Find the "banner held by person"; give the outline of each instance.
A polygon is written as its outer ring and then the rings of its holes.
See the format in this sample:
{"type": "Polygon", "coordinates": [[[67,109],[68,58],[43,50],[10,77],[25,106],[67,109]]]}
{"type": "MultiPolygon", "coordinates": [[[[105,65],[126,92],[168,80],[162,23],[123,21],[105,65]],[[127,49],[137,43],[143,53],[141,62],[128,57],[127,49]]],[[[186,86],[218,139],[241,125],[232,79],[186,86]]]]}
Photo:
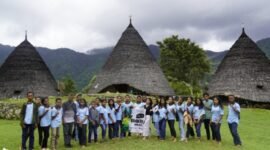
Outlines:
{"type": "Polygon", "coordinates": [[[143,127],[145,120],[145,109],[141,108],[135,108],[137,109],[133,109],[132,112],[131,120],[130,125],[130,131],[133,133],[142,133],[143,129],[143,127]]]}

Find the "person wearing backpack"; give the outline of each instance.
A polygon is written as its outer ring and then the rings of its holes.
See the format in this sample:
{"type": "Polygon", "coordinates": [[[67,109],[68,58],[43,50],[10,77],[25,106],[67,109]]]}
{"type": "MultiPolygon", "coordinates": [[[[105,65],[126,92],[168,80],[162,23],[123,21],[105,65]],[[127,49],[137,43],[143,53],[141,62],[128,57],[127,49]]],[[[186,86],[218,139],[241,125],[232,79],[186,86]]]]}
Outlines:
{"type": "Polygon", "coordinates": [[[227,120],[229,127],[231,133],[233,138],[234,144],[236,146],[241,146],[242,144],[240,137],[238,133],[238,130],[237,130],[240,118],[240,106],[239,104],[235,102],[235,96],[233,95],[229,95],[231,96],[228,96],[229,101],[228,110],[228,115],[227,120]]]}

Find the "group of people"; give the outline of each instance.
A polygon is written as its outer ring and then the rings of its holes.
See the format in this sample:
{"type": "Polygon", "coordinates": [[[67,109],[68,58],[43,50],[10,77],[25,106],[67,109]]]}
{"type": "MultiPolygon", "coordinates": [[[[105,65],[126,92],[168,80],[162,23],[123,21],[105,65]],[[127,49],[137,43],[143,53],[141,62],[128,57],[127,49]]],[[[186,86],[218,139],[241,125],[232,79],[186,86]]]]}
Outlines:
{"type": "MultiPolygon", "coordinates": [[[[56,98],[54,106],[51,106],[47,97],[43,98],[38,97],[34,97],[33,92],[28,92],[27,95],[28,102],[22,105],[21,114],[22,140],[22,149],[26,150],[26,142],[29,137],[29,149],[33,149],[34,145],[34,129],[38,127],[39,140],[39,144],[42,149],[47,149],[50,132],[51,130],[51,149],[55,150],[57,148],[61,125],[63,125],[64,143],[66,148],[72,148],[71,142],[72,138],[79,142],[80,146],[83,148],[89,143],[98,142],[98,129],[100,126],[101,132],[101,140],[104,141],[108,130],[108,139],[123,138],[127,136],[131,136],[131,132],[128,126],[132,117],[132,110],[137,109],[145,109],[145,118],[142,130],[139,134],[145,141],[150,135],[150,128],[152,122],[156,132],[157,138],[162,141],[166,139],[166,124],[168,123],[173,142],[177,142],[177,138],[175,126],[175,122],[178,121],[178,125],[180,132],[180,141],[187,142],[190,137],[195,138],[195,132],[199,141],[201,138],[201,125],[204,124],[206,135],[208,140],[216,140],[219,144],[221,140],[220,128],[224,114],[224,109],[221,100],[217,97],[210,98],[208,93],[204,93],[202,99],[189,97],[184,98],[180,97],[162,97],[153,99],[145,96],[137,96],[135,102],[132,102],[131,98],[128,94],[124,97],[120,96],[113,98],[103,99],[97,98],[88,104],[81,94],[76,95],[70,94],[67,101],[63,103],[61,98],[56,98]]],[[[235,102],[235,97],[231,95],[227,97],[229,101],[227,121],[235,145],[238,146],[242,144],[237,130],[240,118],[240,108],[239,104],[235,102]]]]}

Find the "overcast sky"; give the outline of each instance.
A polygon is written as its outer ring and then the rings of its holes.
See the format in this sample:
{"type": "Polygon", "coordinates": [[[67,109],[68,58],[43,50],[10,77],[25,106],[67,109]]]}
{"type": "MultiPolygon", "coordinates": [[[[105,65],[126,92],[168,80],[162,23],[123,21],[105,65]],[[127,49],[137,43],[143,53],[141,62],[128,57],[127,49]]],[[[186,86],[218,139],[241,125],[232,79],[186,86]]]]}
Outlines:
{"type": "Polygon", "coordinates": [[[270,0],[0,0],[0,43],[14,46],[19,44],[24,38],[24,33],[27,28],[29,41],[36,46],[40,46],[52,48],[66,47],[71,48],[77,51],[84,52],[90,49],[110,46],[114,46],[129,23],[129,16],[132,15],[133,24],[143,37],[147,44],[154,44],[164,38],[173,34],[177,34],[181,37],[188,38],[196,42],[203,48],[218,51],[229,49],[233,43],[240,35],[242,23],[244,24],[247,34],[256,41],[263,38],[270,37],[270,0]]]}

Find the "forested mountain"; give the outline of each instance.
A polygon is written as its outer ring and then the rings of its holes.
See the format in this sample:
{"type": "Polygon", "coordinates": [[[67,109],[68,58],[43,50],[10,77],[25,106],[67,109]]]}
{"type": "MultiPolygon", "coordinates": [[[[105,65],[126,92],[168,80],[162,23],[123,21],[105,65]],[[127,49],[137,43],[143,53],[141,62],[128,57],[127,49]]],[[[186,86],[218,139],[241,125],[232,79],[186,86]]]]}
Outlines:
{"type": "MultiPolygon", "coordinates": [[[[50,69],[56,80],[61,80],[64,76],[69,76],[75,81],[76,85],[79,90],[86,86],[94,74],[96,74],[100,69],[113,49],[113,47],[99,48],[90,50],[84,53],[77,52],[71,49],[66,48],[52,49],[41,47],[37,47],[37,49],[40,54],[50,69]]],[[[213,69],[215,69],[221,61],[228,51],[216,52],[208,50],[207,49],[206,53],[209,58],[212,62],[213,66],[213,69]]],[[[0,44],[0,66],[8,56],[14,49],[14,47],[0,44]]],[[[260,40],[257,42],[260,48],[266,53],[269,58],[270,56],[270,38],[260,40]]],[[[158,46],[154,45],[149,45],[150,50],[156,59],[159,59],[160,52],[158,46]]]]}

